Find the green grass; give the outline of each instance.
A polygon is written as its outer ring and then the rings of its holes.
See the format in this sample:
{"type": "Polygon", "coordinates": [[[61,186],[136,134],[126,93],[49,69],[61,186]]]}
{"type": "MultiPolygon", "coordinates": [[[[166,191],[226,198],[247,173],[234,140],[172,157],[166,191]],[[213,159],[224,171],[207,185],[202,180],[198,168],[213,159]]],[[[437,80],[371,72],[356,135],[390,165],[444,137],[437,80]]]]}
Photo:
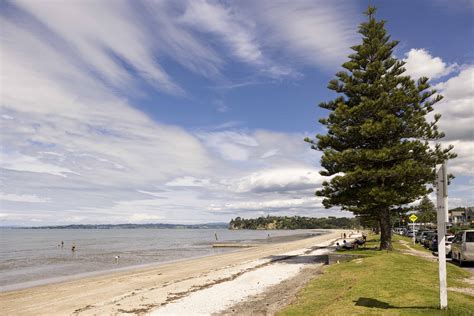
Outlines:
{"type": "MultiPolygon", "coordinates": [[[[311,281],[299,294],[295,303],[282,310],[278,315],[448,315],[474,315],[474,298],[465,294],[448,291],[448,311],[439,311],[438,272],[438,262],[430,262],[422,258],[403,254],[400,250],[405,248],[397,241],[402,240],[411,241],[407,238],[394,236],[394,250],[390,252],[384,251],[377,251],[372,249],[344,251],[345,254],[362,255],[362,263],[357,263],[358,259],[328,266],[323,275],[311,281]]],[[[452,264],[448,264],[448,287],[470,287],[463,279],[470,276],[469,272],[463,270],[452,264]]],[[[377,236],[370,236],[366,248],[376,248],[378,244],[377,236]]]]}

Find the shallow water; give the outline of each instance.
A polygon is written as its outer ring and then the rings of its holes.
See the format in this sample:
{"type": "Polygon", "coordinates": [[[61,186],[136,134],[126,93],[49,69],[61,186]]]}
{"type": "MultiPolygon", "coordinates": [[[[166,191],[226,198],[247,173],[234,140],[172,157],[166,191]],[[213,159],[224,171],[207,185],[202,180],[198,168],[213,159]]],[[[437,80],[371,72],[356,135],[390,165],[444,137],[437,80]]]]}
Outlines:
{"type": "Polygon", "coordinates": [[[312,230],[279,231],[275,230],[269,231],[195,229],[34,229],[0,229],[0,281],[1,291],[6,291],[60,280],[71,276],[143,265],[167,262],[194,257],[216,254],[236,250],[227,248],[212,248],[212,243],[216,242],[214,233],[216,233],[220,242],[268,242],[267,238],[270,233],[271,241],[283,241],[283,236],[295,236],[299,238],[320,232],[312,230]],[[76,244],[76,251],[72,252],[71,247],[76,244]],[[115,261],[115,256],[120,256],[119,262],[115,261]],[[62,240],[65,247],[59,246],[62,240]]]}

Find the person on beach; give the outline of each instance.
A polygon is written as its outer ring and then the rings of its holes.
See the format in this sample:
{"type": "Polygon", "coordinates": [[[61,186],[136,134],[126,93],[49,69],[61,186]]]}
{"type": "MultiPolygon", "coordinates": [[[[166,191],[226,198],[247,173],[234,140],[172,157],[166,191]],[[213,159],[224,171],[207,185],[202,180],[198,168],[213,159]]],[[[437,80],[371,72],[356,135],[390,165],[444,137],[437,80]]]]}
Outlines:
{"type": "Polygon", "coordinates": [[[343,240],[343,244],[342,248],[347,249],[352,249],[353,247],[353,246],[350,242],[346,242],[346,240],[343,240]]]}
{"type": "Polygon", "coordinates": [[[76,246],[74,243],[71,249],[71,250],[74,254],[76,250],[76,246]]]}
{"type": "Polygon", "coordinates": [[[116,257],[115,255],[115,263],[118,264],[120,257],[118,254],[116,257]]]}
{"type": "MultiPolygon", "coordinates": [[[[346,238],[346,233],[344,233],[343,236],[344,240],[346,238]]],[[[344,241],[344,242],[345,242],[346,241],[344,241]]]]}
{"type": "Polygon", "coordinates": [[[61,241],[61,248],[65,247],[64,246],[64,241],[61,241]]]}
{"type": "Polygon", "coordinates": [[[216,231],[215,234],[215,240],[218,241],[218,237],[216,231]]]}

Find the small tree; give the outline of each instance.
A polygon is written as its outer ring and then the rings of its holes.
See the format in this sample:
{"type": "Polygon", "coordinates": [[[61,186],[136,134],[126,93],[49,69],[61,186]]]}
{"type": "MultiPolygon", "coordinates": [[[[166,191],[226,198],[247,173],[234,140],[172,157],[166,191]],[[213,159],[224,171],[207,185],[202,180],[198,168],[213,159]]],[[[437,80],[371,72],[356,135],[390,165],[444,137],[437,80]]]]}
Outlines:
{"type": "Polygon", "coordinates": [[[363,217],[371,217],[379,222],[381,235],[380,249],[391,249],[391,214],[405,210],[406,205],[431,192],[425,185],[435,180],[434,166],[456,155],[450,152],[452,146],[443,150],[438,143],[433,149],[429,143],[445,136],[439,131],[436,124],[440,118],[440,114],[435,114],[433,123],[426,120],[426,115],[433,111],[433,105],[443,98],[431,89],[427,78],[421,78],[416,82],[408,76],[404,76],[404,62],[393,57],[392,51],[399,41],[391,41],[384,27],[385,21],[377,21],[374,16],[376,9],[370,6],[366,13],[368,21],[360,25],[359,32],[362,36],[362,44],[351,47],[354,53],[349,56],[349,61],[341,66],[347,70],[336,73],[337,79],[330,80],[328,88],[342,95],[331,101],[319,104],[321,108],[329,110],[329,117],[318,120],[327,128],[327,135],[316,135],[317,140],[304,139],[313,144],[312,148],[323,151],[321,162],[323,176],[331,177],[315,195],[324,197],[323,203],[325,207],[339,206],[363,217]]]}
{"type": "Polygon", "coordinates": [[[436,223],[437,219],[437,215],[436,208],[433,202],[426,196],[422,198],[422,199],[416,208],[417,211],[418,221],[425,224],[428,223],[436,223]]]}

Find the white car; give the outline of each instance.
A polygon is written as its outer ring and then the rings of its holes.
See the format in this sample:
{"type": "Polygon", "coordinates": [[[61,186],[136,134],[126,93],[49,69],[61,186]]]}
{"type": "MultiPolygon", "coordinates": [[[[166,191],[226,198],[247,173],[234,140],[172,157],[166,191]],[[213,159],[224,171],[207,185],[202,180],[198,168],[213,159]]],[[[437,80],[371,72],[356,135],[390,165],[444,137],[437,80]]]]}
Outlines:
{"type": "Polygon", "coordinates": [[[452,249],[451,248],[453,239],[456,237],[452,235],[448,235],[450,236],[446,236],[445,241],[446,257],[451,257],[452,253],[451,254],[452,249]]]}
{"type": "Polygon", "coordinates": [[[468,230],[462,231],[457,233],[454,238],[451,245],[451,253],[452,259],[458,261],[459,265],[462,266],[464,262],[470,261],[474,263],[474,230],[468,230]]]}

